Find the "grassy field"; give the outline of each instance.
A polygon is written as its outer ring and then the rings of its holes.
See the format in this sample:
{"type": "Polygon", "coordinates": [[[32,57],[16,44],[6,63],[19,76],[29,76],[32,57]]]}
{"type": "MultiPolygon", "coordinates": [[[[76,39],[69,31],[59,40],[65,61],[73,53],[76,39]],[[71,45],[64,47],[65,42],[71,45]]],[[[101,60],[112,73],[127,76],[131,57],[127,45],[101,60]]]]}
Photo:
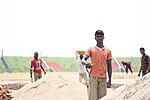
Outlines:
{"type": "MultiPolygon", "coordinates": [[[[20,57],[22,56],[18,57],[6,56],[4,58],[8,65],[11,72],[29,72],[30,65],[30,61],[34,58],[30,57],[20,57]]],[[[76,72],[77,70],[76,58],[72,58],[56,57],[43,57],[43,59],[47,62],[56,62],[58,63],[63,67],[64,71],[69,72],[76,72]]],[[[119,57],[117,58],[119,62],[124,61],[128,61],[132,62],[132,66],[134,66],[137,72],[139,70],[140,66],[140,58],[136,57],[119,57]]],[[[5,68],[1,60],[0,61],[0,72],[5,72],[5,68]]],[[[111,61],[114,62],[114,61],[115,60],[111,61]]]]}

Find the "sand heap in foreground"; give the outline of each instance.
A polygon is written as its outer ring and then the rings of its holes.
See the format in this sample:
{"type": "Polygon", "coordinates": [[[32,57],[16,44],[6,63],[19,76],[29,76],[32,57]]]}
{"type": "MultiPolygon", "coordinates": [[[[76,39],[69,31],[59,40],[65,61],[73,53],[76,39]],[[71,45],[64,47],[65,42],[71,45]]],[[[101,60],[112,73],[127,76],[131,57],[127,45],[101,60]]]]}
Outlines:
{"type": "Polygon", "coordinates": [[[142,78],[133,82],[134,83],[129,83],[118,88],[111,93],[101,99],[102,100],[150,100],[150,73],[146,75],[142,78]]]}
{"type": "Polygon", "coordinates": [[[43,78],[34,83],[30,83],[26,85],[19,90],[13,94],[13,100],[87,100],[87,92],[86,86],[79,82],[75,79],[70,77],[64,76],[63,73],[50,73],[52,74],[48,76],[50,77],[44,78],[43,78]]]}

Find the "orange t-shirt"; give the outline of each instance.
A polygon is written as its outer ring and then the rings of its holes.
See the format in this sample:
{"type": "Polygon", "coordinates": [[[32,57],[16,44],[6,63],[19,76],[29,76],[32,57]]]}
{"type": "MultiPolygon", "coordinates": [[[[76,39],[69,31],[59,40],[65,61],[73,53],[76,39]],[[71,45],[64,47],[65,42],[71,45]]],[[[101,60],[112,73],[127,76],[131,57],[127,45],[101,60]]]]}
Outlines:
{"type": "Polygon", "coordinates": [[[90,58],[91,56],[91,62],[93,65],[92,69],[91,70],[90,76],[97,77],[107,78],[106,77],[107,64],[107,60],[108,60],[112,59],[112,55],[111,50],[110,50],[107,48],[106,47],[102,48],[102,49],[96,46],[93,46],[89,48],[85,54],[87,54],[90,58]]]}

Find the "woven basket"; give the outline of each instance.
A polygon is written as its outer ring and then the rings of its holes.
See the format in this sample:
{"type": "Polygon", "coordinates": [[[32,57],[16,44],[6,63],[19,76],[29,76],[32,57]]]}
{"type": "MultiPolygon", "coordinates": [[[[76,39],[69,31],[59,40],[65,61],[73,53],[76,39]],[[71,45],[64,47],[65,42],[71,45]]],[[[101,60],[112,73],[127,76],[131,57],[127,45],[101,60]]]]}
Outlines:
{"type": "Polygon", "coordinates": [[[83,50],[79,51],[75,51],[80,55],[84,55],[85,51],[81,51],[83,50]]]}

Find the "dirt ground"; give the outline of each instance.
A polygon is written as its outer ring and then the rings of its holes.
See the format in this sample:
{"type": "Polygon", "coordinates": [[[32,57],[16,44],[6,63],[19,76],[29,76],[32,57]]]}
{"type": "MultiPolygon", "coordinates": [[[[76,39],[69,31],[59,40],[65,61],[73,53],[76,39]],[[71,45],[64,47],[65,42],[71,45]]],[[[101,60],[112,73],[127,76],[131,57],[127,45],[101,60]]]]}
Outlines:
{"type": "MultiPolygon", "coordinates": [[[[33,100],[87,100],[87,90],[86,86],[82,82],[81,84],[78,80],[78,76],[79,77],[77,72],[49,72],[45,75],[42,76],[44,77],[40,80],[34,83],[31,83],[30,74],[28,73],[1,73],[0,76],[0,84],[9,84],[8,87],[12,93],[14,100],[28,100],[27,97],[33,100]],[[12,84],[17,84],[17,86],[9,86],[12,84]]],[[[140,78],[136,76],[139,73],[132,73],[134,74],[128,73],[128,74],[121,72],[116,72],[112,74],[112,87],[107,89],[107,94],[111,93],[112,92],[117,88],[123,85],[124,84],[128,84],[133,82],[138,79],[140,78]]]]}

